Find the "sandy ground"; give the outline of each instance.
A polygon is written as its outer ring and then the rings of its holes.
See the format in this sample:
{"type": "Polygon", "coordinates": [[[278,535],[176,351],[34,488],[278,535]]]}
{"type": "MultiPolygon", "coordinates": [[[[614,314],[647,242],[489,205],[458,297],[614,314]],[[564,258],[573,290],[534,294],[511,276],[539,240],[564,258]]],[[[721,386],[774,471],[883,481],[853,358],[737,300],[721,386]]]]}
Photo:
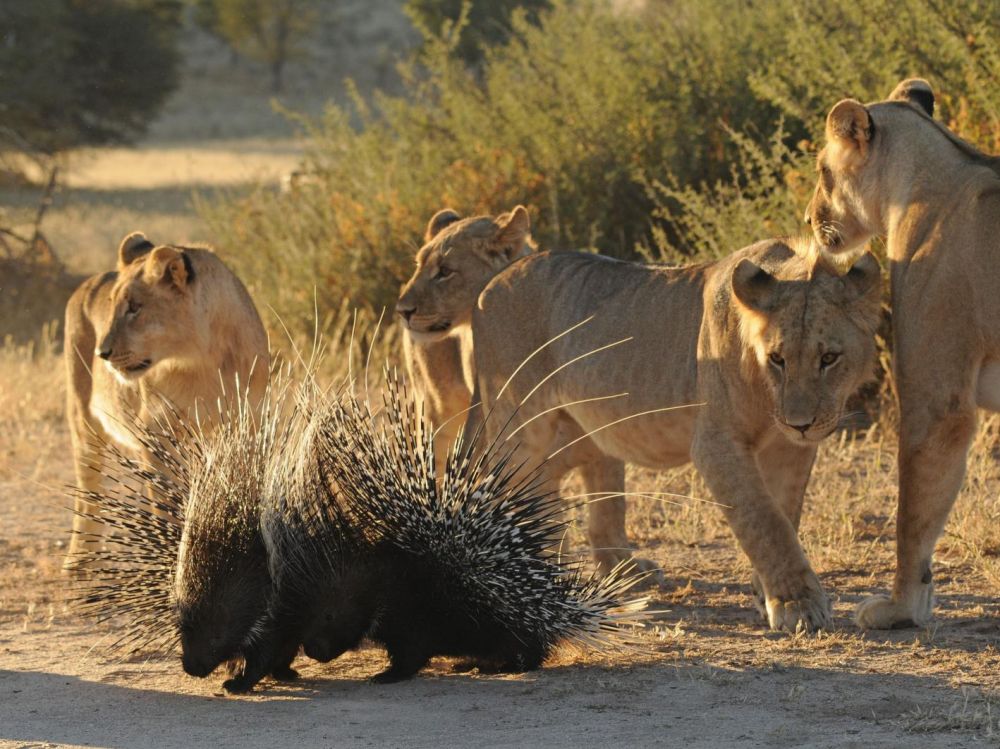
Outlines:
{"type": "MultiPolygon", "coordinates": [[[[270,747],[291,741],[304,746],[441,746],[464,745],[577,747],[582,745],[793,746],[825,747],[972,746],[996,744],[1000,706],[996,700],[1000,611],[995,595],[970,595],[976,584],[972,572],[957,565],[943,574],[938,623],[931,629],[861,635],[850,626],[849,612],[861,595],[889,577],[891,546],[881,538],[865,569],[841,568],[823,573],[824,584],[838,597],[836,631],[817,636],[768,633],[750,606],[744,564],[722,526],[706,521],[699,539],[680,540],[677,528],[656,529],[655,513],[635,513],[648,537],[641,552],[663,563],[668,582],[652,604],[658,613],[645,639],[645,653],[609,656],[560,652],[542,671],[514,678],[450,673],[450,661],[441,658],[412,682],[378,687],[365,682],[384,665],[381,651],[369,648],[324,666],[299,658],[302,680],[289,686],[266,682],[245,699],[222,696],[218,674],[201,681],[183,675],[176,657],[121,662],[101,650],[115,630],[79,620],[60,602],[65,590],[58,563],[69,519],[61,487],[71,480],[68,440],[54,399],[32,424],[3,422],[0,444],[0,746],[168,747],[197,745],[270,747]]],[[[840,456],[834,449],[818,470],[829,472],[840,456]]],[[[632,472],[633,487],[654,480],[649,474],[632,472]]],[[[695,510],[711,517],[715,510],[702,506],[695,510]]]]}
{"type": "Polygon", "coordinates": [[[431,747],[471,745],[548,747],[682,745],[693,747],[737,746],[893,747],[912,742],[922,746],[958,747],[979,743],[966,734],[907,735],[894,718],[918,701],[936,701],[948,690],[930,680],[886,681],[876,675],[836,675],[803,668],[777,669],[771,673],[707,672],[699,665],[559,665],[525,677],[506,678],[445,675],[437,668],[406,684],[376,687],[361,680],[378,656],[364,652],[329,667],[305,666],[299,683],[291,687],[267,687],[262,695],[239,699],[219,696],[214,683],[180,679],[174,662],[100,667],[86,654],[92,639],[62,626],[45,634],[2,639],[1,664],[21,654],[18,671],[0,669],[0,745],[14,746],[166,747],[170,746],[267,747],[293,742],[303,746],[390,746],[431,747]],[[58,637],[59,663],[53,663],[52,641],[58,637]]]}

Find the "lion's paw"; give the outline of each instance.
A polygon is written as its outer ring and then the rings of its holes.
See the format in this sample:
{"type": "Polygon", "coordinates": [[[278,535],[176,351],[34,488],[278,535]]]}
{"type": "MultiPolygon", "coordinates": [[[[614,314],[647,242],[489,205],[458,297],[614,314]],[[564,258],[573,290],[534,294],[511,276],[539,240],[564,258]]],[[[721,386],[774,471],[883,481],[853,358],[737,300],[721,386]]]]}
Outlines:
{"type": "Polygon", "coordinates": [[[657,587],[662,588],[665,586],[665,577],[661,567],[655,561],[636,557],[632,559],[635,565],[635,572],[646,576],[637,584],[636,589],[640,589],[657,587]]]}
{"type": "Polygon", "coordinates": [[[802,594],[793,599],[785,600],[770,598],[766,600],[767,619],[772,630],[784,630],[795,632],[801,629],[808,632],[831,628],[833,623],[832,608],[828,597],[817,580],[814,577],[808,581],[802,594]]]}
{"type": "Polygon", "coordinates": [[[597,563],[598,575],[602,577],[609,574],[620,565],[628,565],[625,570],[631,574],[642,575],[642,579],[634,586],[634,590],[639,590],[657,587],[663,588],[665,584],[665,578],[661,566],[652,560],[626,555],[597,554],[594,559],[597,563]]]}
{"type": "Polygon", "coordinates": [[[921,626],[930,621],[933,602],[932,586],[924,584],[915,606],[905,604],[888,597],[880,595],[872,596],[862,601],[856,608],[854,618],[856,625],[863,629],[895,629],[921,626]]]}

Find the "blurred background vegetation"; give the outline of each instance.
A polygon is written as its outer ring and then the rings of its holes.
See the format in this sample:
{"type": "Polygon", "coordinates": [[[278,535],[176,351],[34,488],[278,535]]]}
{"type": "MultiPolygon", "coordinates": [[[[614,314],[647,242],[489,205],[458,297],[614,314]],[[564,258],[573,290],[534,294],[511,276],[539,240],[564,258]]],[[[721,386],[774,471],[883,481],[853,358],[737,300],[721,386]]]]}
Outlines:
{"type": "Polygon", "coordinates": [[[800,217],[813,182],[812,162],[827,111],[839,98],[880,99],[904,76],[927,76],[938,93],[938,117],[986,151],[1000,152],[1000,3],[974,0],[770,0],[503,0],[498,2],[449,0],[100,0],[15,0],[0,7],[0,149],[55,161],[81,145],[133,141],[149,130],[141,144],[243,137],[297,138],[288,154],[297,175],[282,190],[275,175],[228,184],[197,185],[195,237],[163,236],[162,241],[211,241],[245,278],[262,308],[271,307],[292,331],[312,331],[316,308],[330,330],[344,309],[375,315],[394,302],[428,216],[445,205],[464,213],[492,213],[527,204],[543,249],[588,248],[613,255],[675,262],[716,257],[761,238],[800,232],[800,217]],[[281,116],[252,110],[250,105],[275,95],[281,116]],[[195,110],[211,133],[176,114],[195,110]],[[206,79],[224,81],[207,96],[206,79]]]}
{"type": "Polygon", "coordinates": [[[487,15],[448,0],[421,0],[410,3],[425,35],[418,55],[402,65],[403,90],[328,108],[321,118],[301,121],[308,135],[304,169],[316,178],[287,194],[263,189],[248,197],[203,203],[214,237],[229,250],[284,319],[303,326],[312,318],[314,286],[325,310],[345,305],[376,311],[393,302],[400,282],[407,277],[425,220],[437,209],[448,205],[463,213],[498,212],[520,202],[528,205],[542,248],[590,248],[619,257],[641,256],[672,261],[717,257],[763,237],[796,233],[813,181],[812,163],[827,111],[839,98],[882,99],[903,76],[928,76],[939,93],[939,116],[958,132],[987,150],[1000,151],[1000,4],[994,2],[918,0],[776,0],[764,3],[747,0],[669,0],[630,4],[593,0],[555,0],[509,11],[512,3],[482,4],[500,15],[487,15]]]}

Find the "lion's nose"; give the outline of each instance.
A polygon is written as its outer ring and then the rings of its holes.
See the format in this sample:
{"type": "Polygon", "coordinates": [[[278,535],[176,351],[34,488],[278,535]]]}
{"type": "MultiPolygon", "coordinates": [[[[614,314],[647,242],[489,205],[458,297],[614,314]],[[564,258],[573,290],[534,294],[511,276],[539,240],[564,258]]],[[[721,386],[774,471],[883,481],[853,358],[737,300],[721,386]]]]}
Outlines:
{"type": "Polygon", "coordinates": [[[806,224],[811,226],[812,221],[810,211],[809,213],[808,209],[804,215],[804,221],[806,224]]]}
{"type": "Polygon", "coordinates": [[[98,348],[97,353],[100,358],[104,360],[109,360],[112,355],[112,350],[110,346],[103,344],[98,348]]]}
{"type": "Polygon", "coordinates": [[[400,302],[396,306],[396,312],[407,322],[409,322],[410,318],[416,311],[416,307],[400,302]]]}

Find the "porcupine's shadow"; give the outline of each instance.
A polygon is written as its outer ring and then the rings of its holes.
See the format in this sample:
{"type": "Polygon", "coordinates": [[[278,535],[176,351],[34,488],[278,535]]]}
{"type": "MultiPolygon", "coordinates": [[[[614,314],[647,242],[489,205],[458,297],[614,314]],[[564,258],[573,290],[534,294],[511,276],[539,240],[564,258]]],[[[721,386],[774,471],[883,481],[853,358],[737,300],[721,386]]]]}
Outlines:
{"type": "Polygon", "coordinates": [[[963,694],[940,677],[904,675],[889,677],[881,673],[853,673],[839,669],[791,667],[775,671],[710,668],[693,664],[669,663],[609,667],[584,665],[558,666],[515,679],[425,675],[392,686],[375,686],[358,679],[305,678],[304,700],[289,689],[265,689],[259,698],[238,699],[188,695],[90,681],[53,673],[0,670],[0,744],[89,745],[118,749],[207,746],[273,749],[282,746],[537,746],[572,749],[588,745],[649,745],[651,737],[683,741],[693,746],[731,745],[741,740],[773,744],[775,726],[784,726],[785,736],[807,736],[826,746],[842,746],[846,731],[859,736],[862,745],[899,746],[910,736],[894,720],[918,704],[944,710],[963,694]],[[785,695],[798,686],[795,711],[780,699],[767,701],[767,695],[785,695]],[[876,704],[879,720],[871,718],[876,704]]]}

